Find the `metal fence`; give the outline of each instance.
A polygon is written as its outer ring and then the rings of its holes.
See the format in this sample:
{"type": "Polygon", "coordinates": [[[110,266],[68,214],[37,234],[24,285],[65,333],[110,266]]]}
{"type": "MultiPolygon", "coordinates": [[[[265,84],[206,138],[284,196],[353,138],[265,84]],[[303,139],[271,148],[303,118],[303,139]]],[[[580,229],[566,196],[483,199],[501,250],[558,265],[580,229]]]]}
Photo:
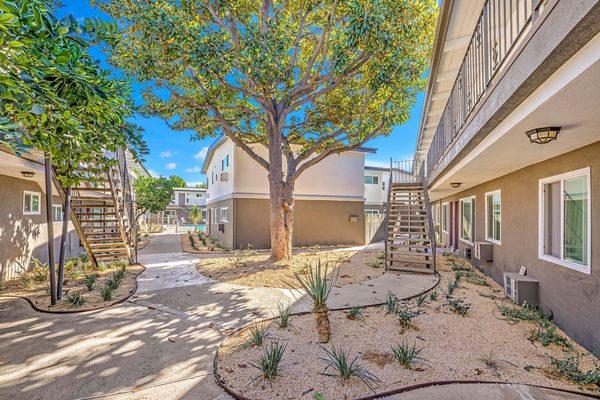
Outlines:
{"type": "Polygon", "coordinates": [[[533,13],[543,2],[539,0],[488,0],[484,5],[448,100],[431,143],[427,157],[428,173],[433,170],[449,145],[455,138],[465,123],[470,114],[486,91],[493,78],[503,66],[514,48],[531,24],[533,13]]]}
{"type": "Polygon", "coordinates": [[[391,161],[390,169],[391,173],[390,178],[390,183],[406,183],[419,182],[419,177],[415,169],[414,160],[395,161],[391,161]]]}

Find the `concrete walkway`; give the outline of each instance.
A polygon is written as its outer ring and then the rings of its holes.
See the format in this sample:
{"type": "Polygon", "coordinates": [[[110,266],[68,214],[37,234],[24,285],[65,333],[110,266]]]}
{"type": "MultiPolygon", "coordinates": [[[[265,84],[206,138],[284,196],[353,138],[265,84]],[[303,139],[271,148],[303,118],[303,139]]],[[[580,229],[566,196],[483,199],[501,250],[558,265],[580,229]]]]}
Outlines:
{"type": "MultiPolygon", "coordinates": [[[[194,265],[202,255],[182,254],[179,234],[165,233],[155,237],[140,253],[140,260],[148,269],[140,276],[139,291],[127,302],[108,309],[76,314],[47,314],[35,312],[24,299],[0,298],[0,397],[13,400],[28,399],[99,399],[124,400],[157,399],[161,400],[230,399],[217,385],[212,374],[213,356],[218,346],[233,329],[243,326],[259,318],[272,316],[279,301],[289,301],[295,297],[290,290],[271,288],[251,288],[213,281],[198,273],[194,265]]],[[[379,278],[371,282],[346,286],[335,291],[331,307],[345,307],[357,299],[378,303],[389,289],[401,297],[412,295],[433,284],[432,277],[401,274],[393,279],[379,278]]],[[[479,391],[471,397],[444,397],[444,393],[419,398],[446,398],[475,399],[484,398],[479,391]]],[[[300,299],[297,307],[306,306],[306,299],[300,299]]]]}

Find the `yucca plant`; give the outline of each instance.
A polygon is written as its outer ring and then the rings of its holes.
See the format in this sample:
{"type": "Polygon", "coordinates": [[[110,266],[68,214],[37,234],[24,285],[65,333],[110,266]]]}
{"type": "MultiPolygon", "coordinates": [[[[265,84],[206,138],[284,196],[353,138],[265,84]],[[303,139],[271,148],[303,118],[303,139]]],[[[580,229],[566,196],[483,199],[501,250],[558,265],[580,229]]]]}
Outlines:
{"type": "Polygon", "coordinates": [[[385,297],[385,301],[386,315],[390,314],[394,314],[396,312],[398,304],[398,300],[396,296],[391,292],[388,291],[385,297]]]}
{"type": "Polygon", "coordinates": [[[289,303],[285,304],[279,301],[277,305],[278,309],[278,314],[276,318],[277,325],[281,328],[286,328],[289,324],[289,320],[291,312],[291,306],[289,303]]]}
{"type": "Polygon", "coordinates": [[[85,284],[88,290],[89,291],[93,290],[95,286],[96,280],[97,279],[96,275],[92,274],[85,276],[85,284]]]}
{"type": "Polygon", "coordinates": [[[249,329],[249,335],[245,342],[242,345],[243,348],[247,348],[257,346],[262,346],[265,339],[269,336],[268,331],[268,325],[264,324],[254,324],[249,329]]]}
{"type": "Polygon", "coordinates": [[[332,345],[330,350],[322,346],[322,348],[325,353],[325,357],[318,357],[326,364],[323,374],[329,376],[340,376],[343,380],[347,380],[355,376],[362,380],[372,391],[373,389],[372,384],[380,382],[379,378],[378,378],[358,363],[358,356],[352,358],[349,351],[346,351],[333,345],[332,345]],[[327,372],[332,369],[335,373],[327,372]]]}
{"type": "Polygon", "coordinates": [[[271,381],[280,373],[282,359],[285,352],[286,346],[276,341],[270,343],[268,347],[262,348],[261,353],[257,359],[249,364],[260,370],[264,379],[271,381]]]}
{"type": "Polygon", "coordinates": [[[437,300],[438,296],[438,292],[435,290],[431,292],[430,291],[429,297],[431,301],[433,301],[437,300]]]}
{"type": "Polygon", "coordinates": [[[348,319],[354,320],[363,317],[363,311],[362,307],[357,306],[349,308],[348,313],[347,312],[348,319]]]}
{"type": "Polygon", "coordinates": [[[447,285],[447,297],[451,297],[458,286],[458,281],[456,280],[452,281],[449,281],[447,285]]]}
{"type": "Polygon", "coordinates": [[[67,297],[66,301],[72,305],[72,306],[77,307],[82,306],[85,302],[85,300],[81,293],[82,292],[71,292],[67,297]]]}
{"type": "Polygon", "coordinates": [[[408,369],[412,369],[414,364],[418,361],[425,361],[419,355],[424,348],[418,348],[414,342],[412,345],[408,345],[404,340],[402,343],[391,347],[394,356],[399,363],[404,367],[408,369]]]}
{"type": "Polygon", "coordinates": [[[402,309],[398,309],[396,314],[399,322],[402,327],[403,328],[407,328],[411,325],[412,319],[418,316],[420,312],[416,311],[413,311],[406,308],[400,308],[402,309]]]}
{"type": "Polygon", "coordinates": [[[420,294],[416,299],[416,303],[417,307],[421,307],[424,303],[425,302],[427,297],[426,294],[420,294]]]}
{"type": "Polygon", "coordinates": [[[319,258],[315,268],[309,267],[306,275],[295,274],[295,278],[300,285],[306,292],[312,302],[312,311],[316,316],[316,322],[317,330],[321,343],[327,343],[331,335],[330,324],[327,312],[328,312],[327,301],[338,278],[339,274],[339,269],[335,275],[328,279],[329,266],[326,262],[323,266],[319,258]]]}
{"type": "Polygon", "coordinates": [[[100,294],[103,301],[109,301],[113,299],[114,291],[114,289],[109,285],[107,284],[100,289],[100,294]]]}

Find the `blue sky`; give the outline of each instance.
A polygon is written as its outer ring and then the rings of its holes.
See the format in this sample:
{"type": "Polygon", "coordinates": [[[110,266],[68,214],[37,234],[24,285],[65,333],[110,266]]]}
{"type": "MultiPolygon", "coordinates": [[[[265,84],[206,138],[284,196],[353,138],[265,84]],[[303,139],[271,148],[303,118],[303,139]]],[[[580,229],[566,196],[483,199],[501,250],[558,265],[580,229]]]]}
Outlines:
{"type": "MultiPolygon", "coordinates": [[[[192,185],[201,182],[206,182],[206,177],[200,173],[200,169],[207,149],[215,138],[209,138],[197,141],[190,141],[191,132],[178,132],[171,130],[160,118],[146,118],[139,116],[134,121],[145,129],[144,137],[148,144],[150,152],[145,158],[145,165],[155,175],[179,175],[192,185]]],[[[424,95],[420,94],[411,112],[411,118],[406,124],[396,127],[388,137],[379,137],[368,142],[365,146],[377,148],[377,154],[367,156],[367,165],[388,166],[390,158],[397,160],[403,160],[412,158],[418,133],[419,120],[424,95]]],[[[59,10],[60,15],[72,14],[78,19],[93,17],[108,18],[104,14],[89,5],[88,0],[62,0],[63,5],[59,10]]],[[[134,87],[136,100],[140,100],[140,85],[134,87]]],[[[91,54],[102,61],[103,57],[100,51],[95,51],[91,54]]],[[[102,64],[107,67],[106,63],[102,64]]]]}

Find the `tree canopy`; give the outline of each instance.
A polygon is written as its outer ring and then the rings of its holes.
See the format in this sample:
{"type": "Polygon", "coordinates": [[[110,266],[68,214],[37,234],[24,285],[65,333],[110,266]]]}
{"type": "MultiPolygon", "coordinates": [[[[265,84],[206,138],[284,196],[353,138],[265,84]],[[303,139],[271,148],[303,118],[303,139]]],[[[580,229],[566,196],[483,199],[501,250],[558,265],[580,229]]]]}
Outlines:
{"type": "Polygon", "coordinates": [[[150,212],[155,213],[164,211],[173,198],[174,191],[173,189],[178,185],[177,179],[162,177],[141,176],[135,180],[134,185],[136,206],[140,213],[140,215],[146,212],[150,212]]]}

